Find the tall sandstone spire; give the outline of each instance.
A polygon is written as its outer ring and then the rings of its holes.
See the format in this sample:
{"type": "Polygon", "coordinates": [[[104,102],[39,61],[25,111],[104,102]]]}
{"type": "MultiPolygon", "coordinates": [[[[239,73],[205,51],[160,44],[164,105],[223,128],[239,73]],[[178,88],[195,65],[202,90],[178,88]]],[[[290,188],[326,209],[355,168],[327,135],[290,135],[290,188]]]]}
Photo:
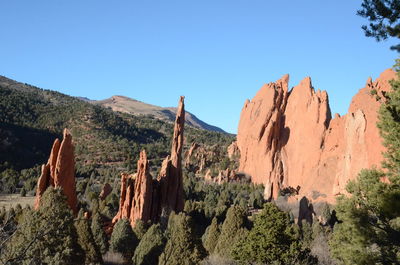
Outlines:
{"type": "Polygon", "coordinates": [[[129,219],[132,226],[135,226],[137,220],[141,220],[146,223],[147,221],[158,222],[163,211],[167,214],[171,211],[179,212],[183,210],[184,203],[183,196],[182,163],[182,158],[183,138],[185,115],[184,104],[184,97],[181,97],[179,103],[175,121],[172,143],[171,153],[162,163],[160,172],[156,180],[151,177],[149,170],[149,166],[145,150],[140,153],[136,174],[130,175],[123,173],[121,175],[121,194],[118,214],[113,219],[114,225],[120,218],[125,218],[129,219]]]}
{"type": "Polygon", "coordinates": [[[376,124],[380,104],[371,91],[376,91],[378,96],[390,89],[389,79],[395,79],[395,72],[390,69],[382,73],[376,81],[368,80],[365,88],[361,89],[353,98],[347,114],[341,117],[337,115],[332,120],[327,93],[323,91],[314,91],[310,78],[306,78],[288,92],[288,75],[275,82],[264,85],[251,101],[247,100],[243,107],[238,128],[237,143],[240,153],[240,166],[239,170],[252,176],[253,182],[265,184],[265,198],[277,198],[280,189],[290,186],[295,188],[300,185],[300,195],[320,194],[324,200],[333,201],[334,196],[345,192],[345,187],[348,181],[355,178],[361,169],[381,165],[383,148],[376,124]]]}
{"type": "Polygon", "coordinates": [[[61,187],[66,198],[69,206],[76,215],[77,213],[77,200],[75,184],[75,170],[74,147],[72,141],[72,136],[68,129],[64,129],[63,136],[63,141],[60,143],[59,139],[56,139],[52,148],[49,159],[46,165],[42,165],[41,175],[38,180],[35,203],[35,209],[40,208],[40,200],[42,195],[49,186],[57,187],[61,187]]]}

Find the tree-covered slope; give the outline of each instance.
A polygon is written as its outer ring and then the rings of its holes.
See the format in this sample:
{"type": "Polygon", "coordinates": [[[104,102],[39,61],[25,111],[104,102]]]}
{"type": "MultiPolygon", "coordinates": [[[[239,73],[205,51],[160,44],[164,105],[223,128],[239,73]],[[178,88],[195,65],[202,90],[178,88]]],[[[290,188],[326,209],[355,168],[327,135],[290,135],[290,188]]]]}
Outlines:
{"type": "MultiPolygon", "coordinates": [[[[47,159],[53,142],[56,137],[61,138],[62,128],[69,128],[73,134],[78,175],[86,176],[94,172],[102,174],[102,170],[113,171],[131,170],[135,167],[138,154],[141,149],[145,148],[154,166],[159,166],[162,159],[169,153],[171,136],[173,129],[172,124],[150,117],[139,117],[127,114],[114,112],[110,109],[94,105],[76,98],[53,91],[47,90],[24,84],[0,76],[0,172],[10,168],[17,170],[34,167],[36,165],[44,163],[47,159]]],[[[233,136],[226,134],[208,131],[187,127],[185,132],[186,136],[186,147],[193,142],[202,143],[206,145],[218,145],[224,148],[233,140],[233,136]]]]}

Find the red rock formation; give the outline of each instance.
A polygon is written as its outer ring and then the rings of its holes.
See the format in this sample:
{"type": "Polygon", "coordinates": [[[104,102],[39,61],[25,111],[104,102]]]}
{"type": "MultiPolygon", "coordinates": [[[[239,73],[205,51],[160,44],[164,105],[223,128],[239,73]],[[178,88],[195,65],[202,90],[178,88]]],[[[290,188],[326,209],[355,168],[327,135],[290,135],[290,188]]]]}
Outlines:
{"type": "Polygon", "coordinates": [[[228,157],[232,160],[236,158],[236,157],[240,157],[240,153],[239,149],[237,145],[237,141],[235,141],[230,144],[232,145],[229,145],[227,149],[228,157]]]}
{"type": "Polygon", "coordinates": [[[210,168],[213,165],[220,162],[222,157],[226,155],[226,150],[222,150],[218,145],[210,146],[206,146],[195,143],[193,143],[189,149],[185,154],[185,166],[188,170],[197,173],[195,174],[201,173],[205,173],[206,169],[210,168]]]}
{"type": "MultiPolygon", "coordinates": [[[[121,173],[121,181],[120,196],[119,209],[115,217],[114,217],[112,222],[115,223],[120,219],[123,218],[123,213],[122,213],[126,199],[127,181],[127,177],[128,179],[129,175],[125,173],[121,173]]],[[[126,216],[127,214],[125,213],[124,215],[126,216]]]]}
{"type": "Polygon", "coordinates": [[[213,176],[211,175],[211,171],[212,170],[208,169],[205,174],[204,176],[204,180],[207,182],[213,182],[213,176]]]}
{"type": "Polygon", "coordinates": [[[112,188],[110,184],[108,183],[106,183],[103,187],[101,192],[99,196],[100,199],[103,200],[112,192],[112,188]]]}
{"type": "Polygon", "coordinates": [[[192,143],[191,147],[189,149],[185,154],[185,163],[184,163],[186,167],[190,165],[190,161],[192,157],[193,155],[194,157],[194,153],[200,146],[200,145],[196,143],[192,143]]]}
{"type": "Polygon", "coordinates": [[[34,206],[35,209],[38,209],[40,204],[40,200],[43,194],[49,185],[50,177],[50,167],[47,163],[46,165],[42,165],[41,170],[41,176],[39,177],[36,192],[36,194],[34,206]]]}
{"type": "Polygon", "coordinates": [[[181,155],[183,144],[184,118],[185,113],[184,108],[184,99],[182,96],[179,103],[175,124],[171,154],[163,162],[157,180],[153,180],[149,172],[149,167],[147,157],[145,151],[141,151],[137,169],[137,174],[133,175],[122,174],[121,181],[121,193],[119,210],[112,222],[114,224],[121,218],[128,218],[133,227],[139,219],[145,222],[151,221],[155,222],[159,220],[162,212],[166,212],[167,214],[171,211],[179,212],[183,210],[184,203],[183,198],[182,161],[181,155]]]}
{"type": "Polygon", "coordinates": [[[314,91],[310,78],[306,78],[288,93],[288,75],[276,82],[264,85],[251,101],[246,101],[242,111],[238,129],[237,144],[241,154],[239,171],[252,175],[252,181],[256,183],[264,183],[266,187],[265,194],[267,198],[276,198],[280,189],[290,186],[295,187],[299,185],[301,194],[308,195],[313,191],[317,191],[325,195],[327,200],[332,200],[335,194],[343,193],[345,185],[350,179],[354,179],[360,170],[374,165],[379,166],[382,159],[381,153],[384,149],[376,126],[378,109],[380,104],[371,94],[371,90],[375,89],[379,95],[390,88],[388,81],[396,77],[393,70],[387,70],[374,83],[369,79],[365,88],[361,89],[353,99],[349,109],[349,113],[341,117],[337,115],[332,120],[326,91],[314,91]]]}
{"type": "Polygon", "coordinates": [[[138,162],[137,168],[138,170],[135,182],[135,187],[134,191],[133,204],[131,210],[130,218],[132,227],[134,226],[137,220],[141,220],[146,223],[151,219],[153,190],[152,185],[153,181],[149,171],[149,164],[147,159],[146,152],[143,150],[140,154],[140,158],[138,162]]]}
{"type": "Polygon", "coordinates": [[[167,212],[172,211],[178,212],[182,211],[184,206],[183,193],[182,164],[182,152],[184,137],[183,139],[185,117],[184,102],[184,97],[181,97],[179,103],[176,116],[172,141],[171,155],[164,160],[162,166],[159,176],[157,178],[160,184],[160,202],[161,210],[166,207],[167,212]]]}
{"type": "Polygon", "coordinates": [[[35,208],[36,210],[40,205],[40,200],[42,195],[48,186],[61,187],[67,199],[67,203],[75,214],[77,214],[77,199],[75,185],[75,170],[74,147],[72,141],[72,137],[69,131],[66,128],[63,133],[63,140],[61,143],[57,138],[54,143],[47,164],[42,166],[42,172],[38,181],[38,185],[36,193],[35,208]]]}

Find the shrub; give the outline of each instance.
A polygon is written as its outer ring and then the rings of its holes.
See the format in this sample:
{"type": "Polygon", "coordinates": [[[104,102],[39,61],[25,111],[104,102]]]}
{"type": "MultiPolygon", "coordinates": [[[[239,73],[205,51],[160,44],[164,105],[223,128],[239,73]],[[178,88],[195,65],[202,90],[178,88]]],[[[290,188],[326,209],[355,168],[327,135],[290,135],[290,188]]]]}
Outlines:
{"type": "Polygon", "coordinates": [[[110,243],[110,249],[115,252],[122,254],[125,258],[130,259],[132,256],[138,243],[137,237],[136,237],[128,220],[126,219],[120,219],[115,225],[111,236],[110,243]]]}

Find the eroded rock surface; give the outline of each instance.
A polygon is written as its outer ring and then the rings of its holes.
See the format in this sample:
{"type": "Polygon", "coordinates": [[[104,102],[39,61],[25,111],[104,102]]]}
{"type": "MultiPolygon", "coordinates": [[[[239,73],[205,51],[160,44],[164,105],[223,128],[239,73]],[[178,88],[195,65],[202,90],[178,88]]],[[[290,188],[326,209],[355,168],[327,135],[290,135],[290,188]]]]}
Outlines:
{"type": "Polygon", "coordinates": [[[366,86],[354,96],[347,114],[341,117],[337,115],[332,119],[329,105],[328,96],[325,91],[315,91],[310,78],[306,78],[288,92],[288,76],[286,75],[278,81],[264,85],[251,101],[247,100],[243,107],[238,129],[237,144],[240,151],[240,164],[239,171],[252,175],[252,181],[256,183],[263,183],[265,187],[265,198],[277,198],[279,190],[288,187],[295,187],[300,186],[300,194],[310,197],[310,193],[319,192],[325,200],[333,201],[335,195],[343,193],[348,181],[355,178],[361,169],[375,166],[379,167],[382,160],[382,151],[384,151],[376,124],[378,119],[377,114],[380,104],[377,100],[374,91],[378,96],[390,89],[389,80],[395,79],[395,72],[390,69],[382,73],[376,81],[368,80],[366,86]]]}
{"type": "Polygon", "coordinates": [[[67,199],[67,203],[74,213],[77,214],[77,200],[75,182],[75,170],[74,147],[72,141],[72,136],[68,129],[64,129],[62,143],[57,138],[53,145],[47,164],[42,166],[42,171],[38,181],[35,203],[35,209],[40,208],[40,200],[42,195],[49,186],[57,187],[61,187],[67,199]]]}

